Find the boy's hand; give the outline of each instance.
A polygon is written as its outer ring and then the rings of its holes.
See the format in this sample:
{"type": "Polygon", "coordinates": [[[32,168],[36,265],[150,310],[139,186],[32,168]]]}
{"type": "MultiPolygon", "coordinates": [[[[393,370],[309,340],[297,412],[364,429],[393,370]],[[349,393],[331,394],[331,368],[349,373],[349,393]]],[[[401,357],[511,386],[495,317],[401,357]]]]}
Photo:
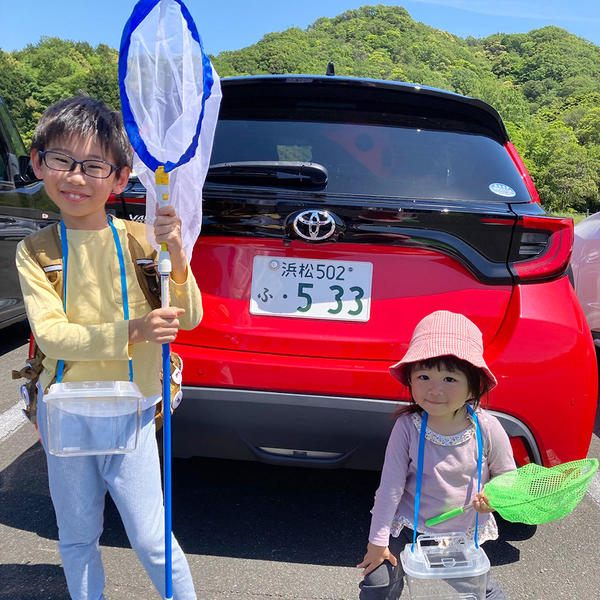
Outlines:
{"type": "Polygon", "coordinates": [[[388,546],[378,546],[369,542],[367,548],[367,552],[364,557],[362,562],[357,565],[357,568],[363,568],[362,575],[366,575],[376,568],[386,560],[390,562],[395,567],[397,564],[397,559],[389,550],[388,546]]]}
{"type": "Polygon", "coordinates": [[[171,276],[176,282],[181,283],[185,282],[187,275],[187,261],[183,249],[181,233],[181,220],[177,215],[173,206],[168,205],[161,207],[157,206],[156,213],[156,218],[154,224],[154,231],[156,242],[159,244],[165,243],[169,252],[172,266],[171,276]]]}
{"type": "Polygon", "coordinates": [[[475,497],[473,501],[473,507],[477,512],[482,513],[490,513],[495,510],[489,505],[489,499],[483,492],[479,492],[475,497]]]}
{"type": "Polygon", "coordinates": [[[143,317],[129,321],[129,343],[132,344],[148,341],[154,342],[159,344],[170,343],[174,341],[178,332],[179,326],[178,316],[184,313],[184,309],[176,307],[169,307],[155,309],[143,317]]]}

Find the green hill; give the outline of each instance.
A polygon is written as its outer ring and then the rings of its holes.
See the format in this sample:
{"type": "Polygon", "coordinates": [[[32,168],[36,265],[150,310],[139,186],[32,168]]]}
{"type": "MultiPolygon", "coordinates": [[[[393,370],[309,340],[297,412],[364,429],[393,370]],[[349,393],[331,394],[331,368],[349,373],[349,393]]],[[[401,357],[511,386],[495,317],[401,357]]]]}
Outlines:
{"type": "MultiPolygon", "coordinates": [[[[266,35],[256,44],[240,50],[223,52],[211,58],[220,77],[249,74],[324,73],[329,61],[333,61],[337,75],[399,80],[437,87],[480,98],[492,104],[501,114],[515,144],[531,173],[546,209],[572,211],[599,210],[600,199],[600,47],[557,27],[547,27],[520,34],[497,34],[483,39],[461,38],[413,20],[404,8],[378,5],[348,11],[333,18],[321,18],[305,29],[293,28],[266,35]]],[[[39,43],[13,53],[0,52],[0,95],[4,97],[26,141],[30,140],[36,120],[47,105],[61,97],[76,94],[80,88],[118,108],[117,51],[103,45],[93,48],[83,41],[77,43],[56,38],[42,38],[39,43]]]]}

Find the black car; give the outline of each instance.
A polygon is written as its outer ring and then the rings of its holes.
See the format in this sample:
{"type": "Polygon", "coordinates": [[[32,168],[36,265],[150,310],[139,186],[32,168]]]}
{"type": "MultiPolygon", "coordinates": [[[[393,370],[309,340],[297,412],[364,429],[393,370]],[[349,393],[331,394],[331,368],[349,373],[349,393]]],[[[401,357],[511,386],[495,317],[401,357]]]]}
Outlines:
{"type": "Polygon", "coordinates": [[[15,253],[18,242],[29,234],[58,219],[56,209],[46,194],[42,183],[36,180],[31,169],[29,155],[4,103],[0,97],[0,329],[25,318],[25,311],[15,264],[15,253]]]}

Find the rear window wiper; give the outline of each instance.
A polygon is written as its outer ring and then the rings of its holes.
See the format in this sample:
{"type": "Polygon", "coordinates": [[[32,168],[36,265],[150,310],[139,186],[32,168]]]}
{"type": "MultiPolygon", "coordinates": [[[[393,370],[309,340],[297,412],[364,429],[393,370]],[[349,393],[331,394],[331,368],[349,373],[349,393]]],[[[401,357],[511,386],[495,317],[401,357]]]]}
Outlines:
{"type": "Polygon", "coordinates": [[[214,182],[225,181],[233,181],[237,183],[259,184],[263,182],[269,185],[285,186],[298,184],[319,187],[326,187],[328,179],[328,171],[323,165],[314,162],[298,161],[240,161],[214,164],[210,166],[207,175],[207,179],[214,182]]]}

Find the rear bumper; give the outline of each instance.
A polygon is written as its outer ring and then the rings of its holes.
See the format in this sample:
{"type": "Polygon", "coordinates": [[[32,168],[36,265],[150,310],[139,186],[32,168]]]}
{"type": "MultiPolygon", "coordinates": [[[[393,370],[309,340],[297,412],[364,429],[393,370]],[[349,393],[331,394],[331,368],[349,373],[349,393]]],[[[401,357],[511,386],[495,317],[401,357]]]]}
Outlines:
{"type": "Polygon", "coordinates": [[[263,391],[259,390],[183,387],[184,400],[173,416],[173,453],[184,457],[198,455],[240,460],[256,460],[274,464],[297,465],[326,468],[377,469],[381,467],[388,437],[393,425],[392,415],[399,406],[397,402],[367,398],[339,397],[263,391]]]}
{"type": "MultiPolygon", "coordinates": [[[[173,450],[176,456],[184,457],[198,455],[240,460],[256,460],[273,464],[328,468],[381,469],[386,445],[393,423],[393,414],[403,403],[369,398],[339,397],[283,393],[254,390],[184,387],[184,401],[174,416],[173,450]]],[[[510,436],[523,438],[527,442],[534,460],[540,462],[541,458],[534,436],[523,423],[511,416],[492,410],[510,436]]]]}

